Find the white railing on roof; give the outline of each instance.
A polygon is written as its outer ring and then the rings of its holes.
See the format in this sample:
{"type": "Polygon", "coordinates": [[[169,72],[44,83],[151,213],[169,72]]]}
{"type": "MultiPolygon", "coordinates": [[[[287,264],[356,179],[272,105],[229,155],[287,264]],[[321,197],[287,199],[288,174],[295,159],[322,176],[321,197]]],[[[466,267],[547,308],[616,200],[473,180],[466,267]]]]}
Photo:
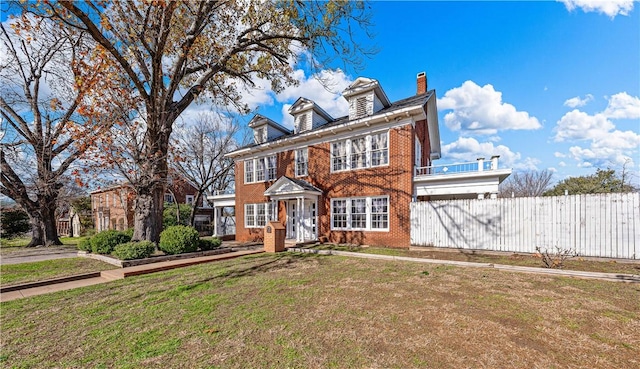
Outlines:
{"type": "Polygon", "coordinates": [[[499,156],[493,156],[488,162],[483,158],[479,158],[474,162],[459,163],[440,165],[435,165],[423,167],[416,167],[415,172],[416,177],[417,176],[446,175],[462,173],[479,172],[499,169],[498,168],[498,160],[499,156]]]}

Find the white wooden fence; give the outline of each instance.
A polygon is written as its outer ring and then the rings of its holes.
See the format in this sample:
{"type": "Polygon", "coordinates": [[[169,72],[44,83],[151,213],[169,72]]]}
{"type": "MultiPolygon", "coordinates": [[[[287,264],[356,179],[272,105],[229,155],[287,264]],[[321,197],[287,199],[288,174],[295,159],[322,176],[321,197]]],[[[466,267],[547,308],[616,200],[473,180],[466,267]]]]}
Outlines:
{"type": "Polygon", "coordinates": [[[535,252],[535,248],[554,250],[556,246],[565,249],[572,248],[581,256],[610,257],[615,258],[640,259],[640,193],[619,194],[576,195],[568,196],[440,201],[411,203],[411,243],[415,245],[531,253],[535,252]]]}

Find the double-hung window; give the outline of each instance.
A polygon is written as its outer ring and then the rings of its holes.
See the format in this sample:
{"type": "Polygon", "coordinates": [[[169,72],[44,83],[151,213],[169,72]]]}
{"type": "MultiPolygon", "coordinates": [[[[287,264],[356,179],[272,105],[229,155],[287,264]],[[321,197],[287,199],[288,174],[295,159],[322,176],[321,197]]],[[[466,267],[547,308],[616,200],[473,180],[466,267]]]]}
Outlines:
{"type": "Polygon", "coordinates": [[[351,139],[351,169],[365,168],[367,165],[366,161],[367,157],[366,142],[366,137],[359,137],[361,138],[351,139]]]}
{"type": "Polygon", "coordinates": [[[255,160],[251,159],[245,161],[245,183],[249,183],[254,182],[255,175],[254,170],[254,161],[255,160]]]}
{"type": "Polygon", "coordinates": [[[245,183],[262,182],[276,179],[277,173],[277,155],[271,155],[271,156],[245,160],[245,183]]]}
{"type": "Polygon", "coordinates": [[[351,229],[367,229],[367,209],[366,198],[355,198],[350,200],[351,202],[351,209],[350,216],[351,229]]]}
{"type": "Polygon", "coordinates": [[[347,139],[331,143],[331,171],[353,170],[373,167],[387,165],[389,164],[389,132],[385,131],[364,136],[347,139]]]}
{"type": "Polygon", "coordinates": [[[259,158],[261,159],[257,159],[255,163],[256,167],[256,182],[260,182],[265,181],[265,163],[264,158],[259,158]]]}
{"type": "Polygon", "coordinates": [[[332,171],[339,171],[348,169],[347,154],[347,141],[332,142],[332,171]]]}
{"type": "Polygon", "coordinates": [[[377,197],[371,199],[371,229],[388,229],[388,197],[377,197]]]}
{"type": "Polygon", "coordinates": [[[371,135],[371,166],[377,166],[384,165],[388,164],[388,134],[386,132],[378,134],[371,135]]]}
{"type": "Polygon", "coordinates": [[[364,230],[389,231],[389,196],[376,196],[374,197],[364,197],[336,199],[331,199],[331,230],[364,230]]]}
{"type": "Polygon", "coordinates": [[[332,202],[332,209],[331,213],[332,223],[332,228],[337,229],[343,229],[347,228],[347,199],[333,199],[332,202]]]}
{"type": "Polygon", "coordinates": [[[306,176],[308,173],[308,148],[303,148],[295,151],[296,172],[296,176],[306,176]]]}
{"type": "Polygon", "coordinates": [[[266,158],[267,164],[267,180],[275,180],[277,175],[277,159],[276,155],[273,155],[266,158]]]}
{"type": "Polygon", "coordinates": [[[245,204],[245,226],[248,227],[256,227],[256,221],[255,204],[245,204]]]}
{"type": "Polygon", "coordinates": [[[245,204],[245,227],[250,228],[260,228],[264,227],[269,219],[273,219],[271,214],[273,214],[275,201],[271,203],[265,203],[245,204]],[[267,210],[269,213],[268,215],[267,210]]]}

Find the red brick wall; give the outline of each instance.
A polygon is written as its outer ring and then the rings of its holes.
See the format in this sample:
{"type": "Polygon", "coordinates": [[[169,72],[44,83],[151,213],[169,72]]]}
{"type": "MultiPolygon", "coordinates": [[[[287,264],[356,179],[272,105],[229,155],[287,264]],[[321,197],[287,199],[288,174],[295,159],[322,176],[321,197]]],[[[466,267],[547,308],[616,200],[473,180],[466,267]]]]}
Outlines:
{"type": "Polygon", "coordinates": [[[132,209],[133,203],[133,194],[130,190],[119,188],[104,190],[106,191],[91,194],[94,225],[95,229],[97,230],[100,221],[98,207],[108,208],[109,218],[109,224],[107,229],[116,229],[121,230],[133,227],[133,213],[132,209]],[[109,198],[109,202],[107,207],[106,198],[108,194],[109,198]]]}
{"type": "MultiPolygon", "coordinates": [[[[326,236],[331,242],[350,243],[407,248],[410,243],[410,227],[409,210],[413,189],[414,138],[416,133],[411,125],[390,129],[389,138],[389,166],[330,173],[330,143],[326,142],[309,147],[309,176],[301,178],[323,190],[324,194],[318,198],[318,237],[326,236]],[[330,231],[330,201],[333,198],[374,196],[385,195],[389,196],[389,231],[330,231]]],[[[237,160],[236,165],[236,239],[242,241],[256,241],[262,239],[263,231],[257,228],[244,228],[244,204],[266,202],[263,192],[274,182],[264,182],[244,185],[244,160],[237,160]]],[[[294,151],[278,153],[278,178],[283,175],[295,178],[294,167],[294,151]]],[[[279,205],[279,220],[285,225],[286,209],[282,200],[279,205]]]]}

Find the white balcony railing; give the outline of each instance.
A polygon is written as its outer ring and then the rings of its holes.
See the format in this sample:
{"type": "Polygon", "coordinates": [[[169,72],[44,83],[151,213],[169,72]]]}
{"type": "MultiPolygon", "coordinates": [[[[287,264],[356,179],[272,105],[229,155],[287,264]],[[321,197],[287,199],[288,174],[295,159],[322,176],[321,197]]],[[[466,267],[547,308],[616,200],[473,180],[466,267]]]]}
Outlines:
{"type": "Polygon", "coordinates": [[[424,167],[416,167],[414,175],[419,176],[448,175],[462,173],[478,172],[494,170],[498,170],[498,160],[499,156],[493,156],[488,162],[483,158],[479,158],[474,162],[458,163],[442,165],[436,165],[424,167]]]}

